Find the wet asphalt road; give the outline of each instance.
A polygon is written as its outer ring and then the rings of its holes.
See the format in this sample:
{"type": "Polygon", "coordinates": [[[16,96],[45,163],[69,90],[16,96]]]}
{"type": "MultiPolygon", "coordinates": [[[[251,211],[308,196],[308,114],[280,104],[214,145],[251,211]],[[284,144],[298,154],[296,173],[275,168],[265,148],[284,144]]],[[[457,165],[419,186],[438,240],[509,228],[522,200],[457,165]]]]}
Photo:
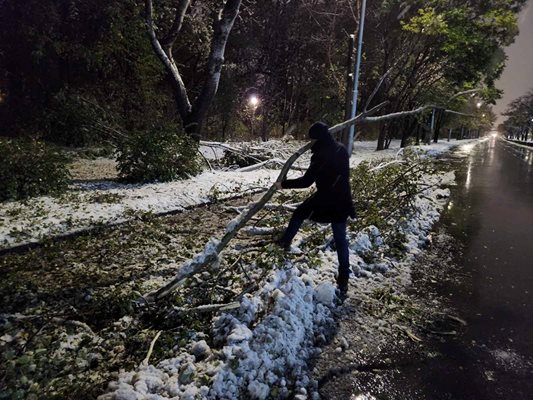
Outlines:
{"type": "Polygon", "coordinates": [[[468,277],[460,286],[440,288],[449,292],[450,304],[469,323],[460,340],[446,340],[434,345],[443,357],[428,364],[420,376],[419,386],[429,399],[477,399],[481,400],[500,399],[533,399],[533,150],[519,147],[494,138],[476,147],[468,158],[465,173],[458,176],[458,187],[454,192],[451,205],[443,220],[446,229],[457,240],[463,243],[463,253],[456,261],[468,277]]]}
{"type": "Polygon", "coordinates": [[[404,394],[404,398],[440,400],[533,400],[533,150],[518,147],[495,137],[475,147],[466,160],[466,165],[458,175],[458,185],[453,192],[450,205],[442,220],[443,228],[461,244],[462,252],[455,257],[455,262],[466,277],[459,283],[443,285],[438,290],[449,299],[449,305],[469,323],[459,337],[441,338],[430,344],[429,348],[440,355],[422,365],[413,364],[400,371],[402,376],[390,391],[404,394]]]}
{"type": "Polygon", "coordinates": [[[440,222],[437,231],[446,233],[444,243],[434,243],[418,263],[422,274],[429,268],[439,268],[455,276],[435,283],[431,290],[437,294],[455,314],[466,321],[467,325],[459,329],[459,334],[450,336],[430,335],[424,338],[424,349],[384,350],[377,356],[384,360],[391,359],[392,369],[363,373],[347,373],[323,388],[321,393],[326,399],[376,400],[533,400],[533,149],[521,148],[494,137],[474,147],[467,158],[451,158],[443,162],[455,162],[457,173],[457,186],[452,189],[451,201],[440,222]]]}

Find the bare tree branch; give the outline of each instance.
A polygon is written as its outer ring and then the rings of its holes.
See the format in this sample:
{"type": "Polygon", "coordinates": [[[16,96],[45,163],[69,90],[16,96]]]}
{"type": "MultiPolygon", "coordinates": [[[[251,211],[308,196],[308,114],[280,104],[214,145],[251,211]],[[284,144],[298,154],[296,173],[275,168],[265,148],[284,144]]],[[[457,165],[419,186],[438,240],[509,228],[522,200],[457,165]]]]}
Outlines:
{"type": "Polygon", "coordinates": [[[179,0],[178,2],[177,9],[174,21],[170,30],[165,37],[161,39],[162,46],[166,47],[167,54],[171,54],[173,45],[177,39],[182,27],[184,18],[188,8],[190,4],[190,0],[179,0]]]}
{"type": "Polygon", "coordinates": [[[176,92],[176,98],[178,109],[178,111],[183,119],[185,120],[192,110],[192,106],[188,96],[186,88],[180,73],[174,61],[171,53],[167,54],[161,45],[156,33],[153,21],[153,7],[152,0],[145,0],[146,14],[146,21],[152,45],[156,54],[160,59],[173,79],[172,79],[176,92]]]}

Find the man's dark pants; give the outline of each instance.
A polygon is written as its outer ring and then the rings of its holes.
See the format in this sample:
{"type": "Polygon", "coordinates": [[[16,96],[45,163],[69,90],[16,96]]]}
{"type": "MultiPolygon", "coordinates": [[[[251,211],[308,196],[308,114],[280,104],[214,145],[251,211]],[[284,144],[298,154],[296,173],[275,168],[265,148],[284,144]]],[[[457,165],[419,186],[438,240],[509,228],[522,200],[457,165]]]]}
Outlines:
{"type": "MultiPolygon", "coordinates": [[[[348,242],[346,236],[346,222],[332,222],[331,224],[338,257],[339,267],[339,277],[348,277],[350,272],[349,255],[348,242]]],[[[292,217],[285,232],[279,241],[282,245],[289,246],[304,221],[296,212],[292,217]]]]}

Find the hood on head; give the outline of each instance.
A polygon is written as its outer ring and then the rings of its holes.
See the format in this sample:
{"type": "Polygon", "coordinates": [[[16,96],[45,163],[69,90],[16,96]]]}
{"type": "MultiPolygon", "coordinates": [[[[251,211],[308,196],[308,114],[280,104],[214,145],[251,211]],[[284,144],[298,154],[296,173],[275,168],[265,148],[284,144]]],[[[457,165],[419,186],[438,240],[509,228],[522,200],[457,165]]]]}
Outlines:
{"type": "Polygon", "coordinates": [[[329,127],[325,123],[321,122],[315,122],[310,128],[308,134],[309,138],[318,140],[318,141],[331,138],[331,136],[328,131],[329,127]]]}
{"type": "Polygon", "coordinates": [[[315,122],[310,128],[308,134],[309,138],[317,140],[317,141],[313,146],[312,150],[316,150],[324,145],[327,145],[334,142],[333,136],[329,133],[329,129],[328,125],[322,122],[315,122]]]}

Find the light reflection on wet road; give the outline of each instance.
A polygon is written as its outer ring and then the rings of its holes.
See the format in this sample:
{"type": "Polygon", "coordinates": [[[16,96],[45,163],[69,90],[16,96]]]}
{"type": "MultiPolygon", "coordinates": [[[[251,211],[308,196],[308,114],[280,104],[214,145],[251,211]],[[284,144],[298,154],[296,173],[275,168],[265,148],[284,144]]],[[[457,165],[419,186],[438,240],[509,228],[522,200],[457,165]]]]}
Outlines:
{"type": "Polygon", "coordinates": [[[469,324],[461,338],[435,341],[434,348],[441,356],[414,371],[408,369],[401,374],[412,376],[403,382],[406,394],[411,390],[417,393],[416,398],[436,400],[444,399],[471,400],[511,399],[516,400],[533,399],[533,150],[515,146],[494,137],[474,149],[467,161],[465,173],[458,176],[458,187],[453,195],[451,206],[443,218],[443,223],[454,238],[464,244],[464,254],[456,260],[469,277],[458,287],[445,287],[441,289],[450,299],[450,303],[469,324]]]}

